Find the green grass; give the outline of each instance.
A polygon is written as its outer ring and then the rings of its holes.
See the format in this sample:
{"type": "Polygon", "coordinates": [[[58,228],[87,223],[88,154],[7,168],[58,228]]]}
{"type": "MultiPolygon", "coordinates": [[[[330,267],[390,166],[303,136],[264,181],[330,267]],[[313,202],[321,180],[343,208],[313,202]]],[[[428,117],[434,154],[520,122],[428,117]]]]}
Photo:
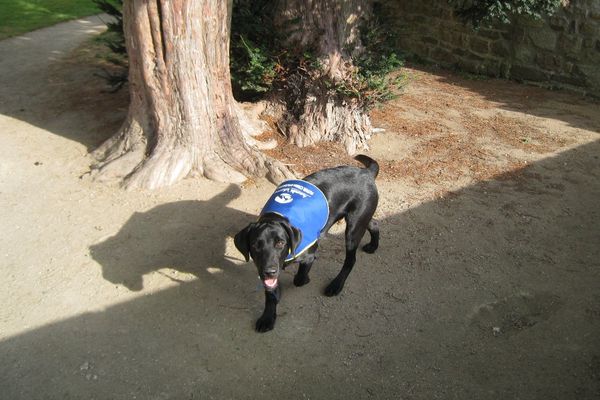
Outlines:
{"type": "Polygon", "coordinates": [[[92,15],[100,12],[96,5],[90,0],[0,0],[0,39],[3,39],[25,33],[37,29],[55,24],[59,22],[68,20],[84,16],[92,15]]]}

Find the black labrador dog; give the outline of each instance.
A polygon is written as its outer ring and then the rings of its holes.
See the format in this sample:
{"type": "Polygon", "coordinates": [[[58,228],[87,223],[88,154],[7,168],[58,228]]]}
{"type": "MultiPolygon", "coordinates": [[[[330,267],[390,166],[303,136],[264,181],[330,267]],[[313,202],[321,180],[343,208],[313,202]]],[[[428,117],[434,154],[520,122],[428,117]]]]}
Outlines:
{"type": "MultiPolygon", "coordinates": [[[[281,292],[278,277],[281,270],[290,263],[297,262],[299,267],[294,279],[294,286],[303,286],[309,282],[309,272],[316,257],[318,245],[317,239],[319,233],[326,233],[334,223],[344,218],[346,223],[345,237],[346,251],[344,263],[340,272],[326,288],[324,294],[328,296],[338,295],[343,289],[345,282],[355,263],[357,249],[367,229],[370,234],[370,242],[363,247],[364,252],[373,253],[379,246],[379,230],[377,222],[372,219],[378,204],[378,192],[374,181],[380,169],[376,161],[364,155],[354,157],[366,167],[342,166],[322,170],[312,174],[297,182],[308,182],[313,190],[297,187],[301,190],[313,192],[316,187],[326,199],[329,215],[325,214],[324,225],[315,239],[306,250],[296,256],[297,247],[303,236],[302,228],[293,225],[288,218],[277,212],[263,211],[257,222],[250,224],[235,235],[234,244],[248,262],[252,257],[265,288],[265,310],[256,323],[256,331],[265,332],[274,328],[276,317],[276,308],[281,292]]],[[[292,202],[287,194],[276,196],[279,203],[292,202]]],[[[288,185],[293,193],[295,185],[288,185]]]]}

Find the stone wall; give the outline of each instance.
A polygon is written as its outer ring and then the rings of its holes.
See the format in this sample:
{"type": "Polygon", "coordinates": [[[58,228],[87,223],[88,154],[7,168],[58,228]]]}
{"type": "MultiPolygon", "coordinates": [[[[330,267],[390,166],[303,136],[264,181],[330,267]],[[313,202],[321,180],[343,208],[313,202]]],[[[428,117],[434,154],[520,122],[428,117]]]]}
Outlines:
{"type": "Polygon", "coordinates": [[[600,0],[571,0],[569,5],[560,9],[555,15],[537,21],[524,17],[519,17],[510,25],[500,25],[475,31],[456,18],[446,0],[383,0],[384,11],[391,15],[398,32],[398,46],[408,53],[426,61],[475,73],[512,79],[551,87],[566,88],[600,98],[600,0]]]}

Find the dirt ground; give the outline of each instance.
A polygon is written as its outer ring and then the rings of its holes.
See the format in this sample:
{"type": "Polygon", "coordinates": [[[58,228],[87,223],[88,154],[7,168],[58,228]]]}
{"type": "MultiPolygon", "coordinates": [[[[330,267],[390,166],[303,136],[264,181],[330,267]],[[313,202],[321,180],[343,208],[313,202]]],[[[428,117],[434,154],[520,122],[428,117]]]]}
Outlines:
{"type": "MultiPolygon", "coordinates": [[[[379,211],[382,239],[380,250],[374,255],[361,254],[341,296],[327,299],[320,293],[339,270],[344,254],[340,225],[324,238],[310,284],[299,289],[291,285],[295,268],[288,268],[282,279],[284,293],[275,330],[264,335],[253,332],[253,323],[262,311],[263,298],[253,265],[244,263],[232,244],[232,235],[253,219],[274,187],[261,179],[239,187],[192,178],[165,190],[130,192],[88,180],[88,152],[117,129],[127,110],[127,93],[106,93],[95,62],[78,45],[103,28],[98,18],[87,18],[0,42],[0,273],[0,398],[10,399],[396,399],[600,399],[600,104],[570,94],[414,67],[405,69],[410,81],[399,98],[372,113],[374,124],[386,130],[373,137],[369,154],[381,162],[379,211]]],[[[336,145],[326,145],[302,151],[283,144],[271,153],[303,172],[346,162],[336,145]]]]}

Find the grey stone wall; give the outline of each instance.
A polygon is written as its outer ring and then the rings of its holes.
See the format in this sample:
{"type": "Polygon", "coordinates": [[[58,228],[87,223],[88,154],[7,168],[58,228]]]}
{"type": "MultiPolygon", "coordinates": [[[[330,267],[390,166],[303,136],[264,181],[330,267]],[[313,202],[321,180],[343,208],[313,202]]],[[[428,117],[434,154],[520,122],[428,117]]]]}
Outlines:
{"type": "Polygon", "coordinates": [[[571,0],[569,5],[562,8],[554,15],[538,21],[523,17],[518,18],[511,25],[500,25],[475,31],[456,18],[446,0],[382,0],[385,11],[391,15],[399,35],[398,46],[406,52],[424,60],[448,67],[455,67],[469,72],[539,84],[545,86],[571,89],[600,98],[600,0],[571,0]]]}

